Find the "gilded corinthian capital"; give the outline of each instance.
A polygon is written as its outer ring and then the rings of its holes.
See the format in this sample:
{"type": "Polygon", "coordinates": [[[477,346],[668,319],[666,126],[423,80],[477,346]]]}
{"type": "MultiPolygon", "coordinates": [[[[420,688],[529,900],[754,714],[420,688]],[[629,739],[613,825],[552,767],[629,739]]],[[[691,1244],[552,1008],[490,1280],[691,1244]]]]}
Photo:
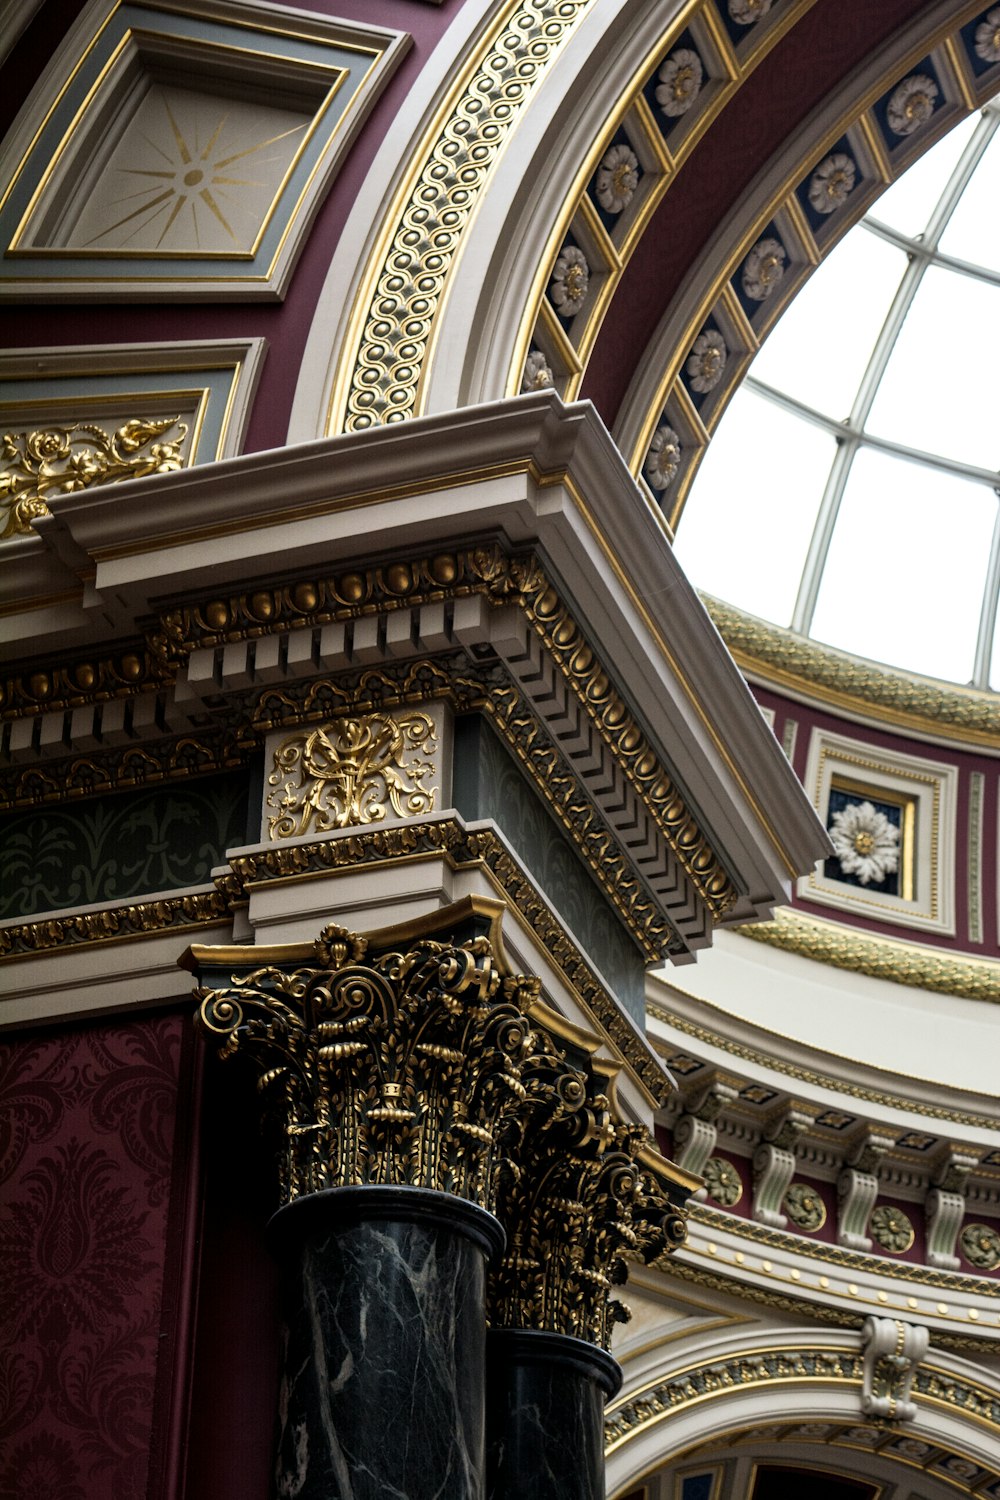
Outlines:
{"type": "Polygon", "coordinates": [[[626,1321],[631,1314],[610,1292],[626,1282],[628,1259],[650,1261],[684,1243],[685,1223],[680,1205],[688,1190],[667,1178],[668,1164],[656,1154],[645,1127],[615,1121],[598,1071],[588,1059],[576,1067],[544,1033],[540,1033],[520,1075],[525,1095],[502,1174],[497,1209],[507,1235],[506,1255],[492,1277],[491,1316],[494,1326],[535,1329],[572,1335],[607,1348],[615,1321],[626,1321]]]}
{"type": "MultiPolygon", "coordinates": [[[[330,925],[314,944],[278,950],[278,961],[228,975],[228,983],[199,989],[198,1027],[222,1058],[243,1057],[252,1065],[265,1113],[276,1138],[281,1202],[334,1187],[370,1185],[417,1186],[449,1193],[490,1210],[494,1208],[498,1136],[523,1099],[520,1074],[533,1037],[525,1012],[537,993],[538,981],[500,973],[490,939],[477,935],[456,943],[422,937],[404,946],[373,950],[366,939],[330,925]]],[[[228,950],[193,949],[193,960],[204,977],[228,950]]]]}

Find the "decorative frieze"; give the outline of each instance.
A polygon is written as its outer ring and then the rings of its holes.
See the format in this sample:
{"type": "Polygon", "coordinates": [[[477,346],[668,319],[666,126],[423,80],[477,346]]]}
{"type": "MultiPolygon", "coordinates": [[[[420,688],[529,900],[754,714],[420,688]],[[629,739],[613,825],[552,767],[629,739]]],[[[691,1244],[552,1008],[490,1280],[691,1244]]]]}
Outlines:
{"type": "Polygon", "coordinates": [[[75,422],[33,431],[5,432],[0,441],[0,537],[30,533],[32,522],[49,514],[48,497],[143,476],[178,471],[185,462],[183,446],[189,427],[176,416],[162,418],[134,418],[112,431],[93,423],[75,422]]]}

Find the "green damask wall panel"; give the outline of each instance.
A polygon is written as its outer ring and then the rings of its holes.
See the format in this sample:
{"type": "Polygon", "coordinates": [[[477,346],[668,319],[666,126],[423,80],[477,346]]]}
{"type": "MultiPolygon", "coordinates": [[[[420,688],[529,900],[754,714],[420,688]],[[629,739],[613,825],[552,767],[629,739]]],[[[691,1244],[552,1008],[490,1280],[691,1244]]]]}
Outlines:
{"type": "Polygon", "coordinates": [[[484,720],[471,717],[460,720],[456,727],[454,778],[454,804],[465,819],[489,818],[495,821],[581,946],[613,988],[617,999],[641,1026],[645,1023],[644,959],[593,878],[499,739],[484,720]]]}
{"type": "Polygon", "coordinates": [[[207,883],[212,868],[223,862],[226,848],[245,842],[249,777],[244,771],[139,791],[16,813],[0,822],[0,918],[18,918],[79,905],[119,900],[207,883]]]}

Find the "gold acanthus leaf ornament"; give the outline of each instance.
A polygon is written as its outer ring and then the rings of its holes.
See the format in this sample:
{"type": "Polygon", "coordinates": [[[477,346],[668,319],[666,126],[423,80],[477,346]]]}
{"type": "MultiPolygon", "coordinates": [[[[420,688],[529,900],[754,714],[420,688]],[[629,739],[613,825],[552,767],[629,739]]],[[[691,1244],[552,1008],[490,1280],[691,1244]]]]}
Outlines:
{"type": "Polygon", "coordinates": [[[175,416],[160,419],[134,418],[110,432],[99,426],[80,422],[31,431],[4,433],[0,445],[0,503],[3,526],[0,536],[30,533],[32,522],[49,513],[47,497],[132,478],[180,470],[185,462],[180,449],[189,428],[175,416]],[[158,441],[175,425],[179,429],[171,441],[158,441]]]}
{"type": "Polygon", "coordinates": [[[627,1259],[651,1261],[683,1244],[686,1236],[685,1216],[676,1192],[667,1192],[646,1128],[613,1120],[600,1080],[586,1063],[574,1067],[543,1033],[538,1033],[521,1074],[525,1102],[507,1128],[508,1150],[501,1168],[497,1210],[507,1236],[504,1257],[490,1280],[489,1315],[493,1326],[538,1329],[579,1337],[607,1349],[614,1323],[629,1320],[629,1311],[610,1293],[627,1280],[627,1259]]]}
{"type": "Polygon", "coordinates": [[[368,1185],[416,1186],[446,1192],[492,1210],[498,1157],[495,1136],[524,1093],[519,1076],[533,1036],[524,1012],[537,994],[538,980],[499,975],[489,940],[478,937],[458,946],[425,938],[408,950],[368,955],[366,939],[330,925],[315,946],[315,963],[291,968],[271,966],[232,976],[231,987],[198,990],[197,1025],[223,1059],[239,1055],[253,1063],[265,1116],[276,1135],[281,1203],[328,1188],[368,1185]]]}
{"type": "Polygon", "coordinates": [[[398,817],[414,816],[432,811],[437,788],[423,785],[434,773],[434,762],[419,755],[420,748],[437,746],[434,722],[427,714],[417,712],[398,717],[385,713],[340,718],[319,728],[291,736],[275,749],[267,799],[269,833],[274,840],[382,821],[390,808],[398,817]]]}

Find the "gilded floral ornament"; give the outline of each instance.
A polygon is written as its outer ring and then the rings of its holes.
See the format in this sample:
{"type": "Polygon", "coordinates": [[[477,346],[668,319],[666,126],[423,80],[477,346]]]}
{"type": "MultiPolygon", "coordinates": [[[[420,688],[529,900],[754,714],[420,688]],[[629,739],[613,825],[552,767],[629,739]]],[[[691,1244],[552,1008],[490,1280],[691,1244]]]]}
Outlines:
{"type": "Polygon", "coordinates": [[[656,430],[652,439],[644,467],[644,474],[651,487],[658,491],[665,490],[675,478],[680,466],[682,451],[682,446],[678,435],[668,424],[661,424],[656,430]]]}
{"type": "Polygon", "coordinates": [[[623,211],[631,201],[638,186],[639,170],[638,158],[628,145],[618,144],[611,147],[603,157],[596,175],[595,188],[599,204],[609,213],[617,214],[623,211]]]}
{"type": "Polygon", "coordinates": [[[582,251],[574,245],[567,245],[560,253],[556,261],[549,288],[550,297],[554,306],[562,317],[572,317],[581,309],[586,299],[589,287],[590,267],[582,251]]]}
{"type": "Polygon", "coordinates": [[[111,433],[95,425],[80,423],[28,432],[4,433],[0,446],[0,518],[4,524],[0,536],[29,533],[32,522],[49,513],[47,498],[105,484],[183,468],[181,445],[189,430],[176,416],[163,419],[133,419],[111,433]],[[164,442],[157,441],[174,426],[178,429],[174,439],[164,442]]]}
{"type": "Polygon", "coordinates": [[[898,871],[900,830],[868,800],[858,803],[852,803],[835,813],[829,830],[835,853],[845,874],[855,876],[862,885],[882,884],[887,876],[898,871]]]}
{"type": "Polygon", "coordinates": [[[702,86],[704,74],[703,66],[698,53],[689,48],[679,48],[668,57],[659,70],[656,98],[663,113],[669,117],[677,117],[685,114],[694,102],[702,86]]]}
{"type": "Polygon", "coordinates": [[[699,393],[707,393],[714,389],[721,379],[728,356],[728,350],[721,333],[714,329],[707,329],[700,334],[695,341],[685,367],[692,389],[699,393]]]}
{"type": "Polygon", "coordinates": [[[783,277],[785,269],[786,251],[777,238],[767,237],[757,243],[748,254],[743,266],[741,279],[744,292],[751,300],[764,301],[769,297],[783,277]]]}
{"type": "Polygon", "coordinates": [[[893,1253],[903,1253],[912,1246],[915,1236],[913,1224],[905,1212],[895,1206],[879,1205],[873,1209],[869,1222],[869,1232],[873,1240],[882,1248],[893,1253]]]}
{"type": "Polygon", "coordinates": [[[913,133],[933,115],[939,93],[938,86],[931,77],[923,74],[915,74],[903,80],[894,91],[887,104],[887,121],[890,128],[897,136],[908,136],[913,133]]]}
{"type": "Polygon", "coordinates": [[[773,0],[728,0],[728,11],[731,18],[738,24],[744,26],[750,26],[756,23],[768,13],[772,6],[773,0]]]}
{"type": "Polygon", "coordinates": [[[738,1171],[726,1158],[712,1156],[708,1161],[702,1171],[708,1198],[724,1207],[732,1207],[740,1201],[743,1193],[743,1184],[738,1171]]]}
{"type": "Polygon", "coordinates": [[[979,1223],[965,1225],[962,1230],[960,1240],[962,1252],[968,1262],[980,1270],[993,1270],[1000,1266],[1000,1232],[992,1226],[979,1223]]]}
{"type": "Polygon", "coordinates": [[[988,12],[982,22],[977,26],[974,38],[974,49],[977,56],[984,62],[993,63],[1000,61],[1000,7],[995,7],[988,12]]]}
{"type": "Polygon", "coordinates": [[[857,176],[857,167],[851,157],[842,152],[836,152],[825,158],[816,169],[809,182],[808,195],[810,204],[817,213],[824,215],[831,214],[844,203],[854,188],[857,176]]]}
{"type": "Polygon", "coordinates": [[[550,388],[554,385],[553,373],[543,353],[536,349],[528,353],[521,382],[521,392],[527,392],[550,388]]]}
{"type": "Polygon", "coordinates": [[[784,1197],[783,1208],[790,1222],[803,1231],[813,1232],[822,1227],[826,1220],[827,1214],[826,1207],[818,1191],[810,1185],[800,1182],[791,1184],[784,1197]]]}
{"type": "Polygon", "coordinates": [[[434,763],[417,752],[436,747],[436,730],[429,715],[417,712],[399,717],[381,713],[338,719],[325,726],[291,736],[275,749],[267,796],[269,834],[275,840],[384,820],[390,810],[400,818],[432,811],[437,788],[424,785],[434,773],[434,763]]]}

